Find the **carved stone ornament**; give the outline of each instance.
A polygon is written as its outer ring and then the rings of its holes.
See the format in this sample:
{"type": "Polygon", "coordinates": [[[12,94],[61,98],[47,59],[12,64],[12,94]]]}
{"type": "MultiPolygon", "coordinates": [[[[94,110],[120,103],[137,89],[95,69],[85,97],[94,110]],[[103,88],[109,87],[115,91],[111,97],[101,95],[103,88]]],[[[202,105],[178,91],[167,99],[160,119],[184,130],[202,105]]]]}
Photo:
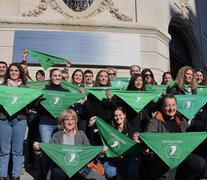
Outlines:
{"type": "Polygon", "coordinates": [[[182,19],[189,20],[189,4],[188,0],[180,0],[180,11],[178,13],[181,17],[182,19]]]}
{"type": "Polygon", "coordinates": [[[38,6],[39,7],[37,7],[34,9],[30,11],[25,13],[24,11],[22,14],[22,16],[25,17],[36,17],[44,13],[44,10],[45,12],[47,8],[47,4],[46,0],[40,0],[40,2],[38,6]]]}
{"type": "Polygon", "coordinates": [[[101,13],[105,10],[108,10],[117,20],[122,21],[127,21],[131,22],[133,19],[119,12],[119,9],[114,6],[114,4],[113,0],[93,0],[88,7],[84,8],[80,11],[81,10],[75,10],[67,5],[68,4],[63,1],[65,0],[40,0],[39,6],[35,8],[35,9],[28,12],[23,12],[22,15],[24,17],[37,17],[45,12],[49,6],[54,10],[60,13],[66,17],[68,18],[69,17],[74,18],[81,19],[97,15],[97,14],[101,13]]]}

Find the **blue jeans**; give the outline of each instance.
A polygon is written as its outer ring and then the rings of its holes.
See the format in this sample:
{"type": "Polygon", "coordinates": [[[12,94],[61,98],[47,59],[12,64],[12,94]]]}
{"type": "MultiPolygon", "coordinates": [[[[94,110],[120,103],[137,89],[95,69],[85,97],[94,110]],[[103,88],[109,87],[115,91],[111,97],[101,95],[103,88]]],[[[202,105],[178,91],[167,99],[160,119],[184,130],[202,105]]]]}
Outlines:
{"type": "Polygon", "coordinates": [[[130,156],[125,156],[124,159],[120,160],[117,160],[106,162],[103,164],[105,175],[107,179],[110,179],[119,174],[126,173],[132,175],[130,176],[135,176],[138,169],[139,168],[140,160],[138,157],[132,155],[130,156]]]}
{"type": "MultiPolygon", "coordinates": [[[[52,125],[40,124],[39,127],[39,131],[42,144],[43,143],[49,143],[51,139],[53,133],[58,130],[57,127],[57,125],[52,125]]],[[[50,163],[50,161],[45,159],[41,159],[41,165],[40,165],[43,172],[45,176],[46,176],[49,169],[50,163]]]]}
{"type": "Polygon", "coordinates": [[[43,143],[49,143],[51,139],[52,135],[57,129],[57,125],[52,125],[40,124],[39,127],[39,131],[42,144],[43,143]]]}
{"type": "Polygon", "coordinates": [[[23,150],[23,144],[26,130],[27,124],[26,120],[19,120],[16,118],[14,118],[10,120],[6,119],[7,120],[0,120],[0,176],[5,177],[7,176],[8,172],[8,166],[10,155],[11,147],[12,145],[12,153],[13,163],[12,176],[19,177],[22,166],[23,160],[23,154],[22,156],[23,150]]]}

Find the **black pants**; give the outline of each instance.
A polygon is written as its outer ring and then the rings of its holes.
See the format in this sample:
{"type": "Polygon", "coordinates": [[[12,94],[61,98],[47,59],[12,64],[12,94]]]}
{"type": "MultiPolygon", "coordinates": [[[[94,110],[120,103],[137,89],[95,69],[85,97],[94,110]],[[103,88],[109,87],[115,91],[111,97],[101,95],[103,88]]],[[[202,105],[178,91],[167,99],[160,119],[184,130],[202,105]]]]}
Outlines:
{"type": "Polygon", "coordinates": [[[155,154],[154,155],[154,156],[149,158],[148,167],[148,176],[147,180],[172,180],[176,179],[185,180],[197,180],[203,172],[206,166],[206,162],[204,158],[196,154],[191,154],[187,156],[187,157],[177,168],[171,169],[155,154]]]}
{"type": "Polygon", "coordinates": [[[176,177],[179,178],[183,180],[194,180],[198,179],[198,177],[202,174],[205,169],[206,165],[206,162],[204,158],[196,154],[191,154],[178,166],[177,170],[177,174],[176,177]]]}

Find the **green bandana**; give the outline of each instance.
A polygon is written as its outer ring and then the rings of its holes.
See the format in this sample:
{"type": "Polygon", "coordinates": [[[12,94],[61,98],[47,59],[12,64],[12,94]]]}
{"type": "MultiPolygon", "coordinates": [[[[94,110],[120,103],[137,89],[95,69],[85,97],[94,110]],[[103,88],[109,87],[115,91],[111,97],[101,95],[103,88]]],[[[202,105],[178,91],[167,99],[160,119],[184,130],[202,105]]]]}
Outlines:
{"type": "Polygon", "coordinates": [[[207,132],[194,132],[192,133],[139,133],[139,134],[141,138],[148,146],[150,148],[171,168],[172,169],[178,166],[195,148],[206,139],[207,135],[207,132]]]}
{"type": "Polygon", "coordinates": [[[122,155],[126,155],[137,154],[144,151],[144,148],[138,144],[128,137],[118,131],[108,124],[102,120],[100,118],[96,117],[96,123],[99,130],[100,135],[102,140],[102,143],[109,148],[106,153],[107,157],[118,157],[122,155]]]}
{"type": "Polygon", "coordinates": [[[158,91],[145,92],[143,91],[132,91],[126,90],[128,91],[112,91],[113,94],[119,97],[123,100],[130,106],[138,113],[152,100],[159,95],[160,92],[158,91]]]}
{"type": "Polygon", "coordinates": [[[164,92],[162,91],[166,92],[167,86],[168,85],[146,85],[146,90],[149,91],[161,91],[164,92]]]}
{"type": "Polygon", "coordinates": [[[192,119],[195,114],[206,104],[207,100],[207,95],[176,95],[177,105],[177,111],[184,115],[188,120],[192,119]]]}
{"type": "Polygon", "coordinates": [[[203,86],[199,85],[198,87],[197,85],[197,94],[199,95],[203,94],[207,94],[207,86],[203,86]]]}
{"type": "Polygon", "coordinates": [[[117,78],[115,79],[111,79],[111,81],[112,87],[116,87],[120,89],[121,89],[125,88],[125,90],[128,86],[130,78],[117,78]]]}
{"type": "Polygon", "coordinates": [[[21,88],[15,87],[1,86],[0,91],[0,104],[2,104],[4,108],[8,113],[11,116],[23,108],[36,99],[42,95],[42,92],[39,90],[32,89],[28,88],[21,88]]]}
{"type": "Polygon", "coordinates": [[[68,90],[72,93],[80,93],[80,91],[79,91],[81,87],[78,86],[64,80],[62,80],[61,83],[63,88],[67,89],[68,90]]]}
{"type": "Polygon", "coordinates": [[[189,84],[183,84],[183,89],[186,95],[191,95],[191,88],[189,84]]]}
{"type": "Polygon", "coordinates": [[[111,94],[111,98],[113,95],[112,90],[116,89],[120,89],[119,88],[111,87],[85,87],[84,89],[88,95],[88,93],[91,93],[92,94],[101,101],[105,101],[107,98],[105,95],[106,91],[109,90],[110,90],[111,94]]]}
{"type": "Polygon", "coordinates": [[[59,166],[69,177],[70,178],[78,171],[89,162],[94,158],[103,150],[103,146],[81,146],[75,145],[77,146],[72,145],[52,144],[43,143],[39,143],[39,147],[59,166]]]}
{"type": "Polygon", "coordinates": [[[60,114],[63,111],[68,108],[75,103],[84,97],[84,94],[76,94],[68,92],[56,91],[46,90],[42,90],[44,95],[43,95],[42,99],[44,100],[40,103],[54,118],[57,118],[60,114]]]}
{"type": "Polygon", "coordinates": [[[40,89],[40,90],[45,88],[45,86],[47,86],[49,82],[49,80],[45,80],[41,81],[27,81],[27,85],[31,88],[36,89],[40,89]]]}
{"type": "Polygon", "coordinates": [[[32,55],[32,56],[38,60],[42,67],[46,70],[50,67],[56,64],[58,64],[62,62],[68,62],[68,60],[58,57],[47,54],[40,52],[28,49],[28,53],[32,55]]]}

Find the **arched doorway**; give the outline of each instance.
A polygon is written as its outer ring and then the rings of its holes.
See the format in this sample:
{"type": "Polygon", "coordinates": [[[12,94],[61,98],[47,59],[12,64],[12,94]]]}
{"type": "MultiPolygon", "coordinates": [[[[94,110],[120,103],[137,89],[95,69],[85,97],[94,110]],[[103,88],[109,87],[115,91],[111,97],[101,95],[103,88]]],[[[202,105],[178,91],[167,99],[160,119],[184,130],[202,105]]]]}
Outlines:
{"type": "Polygon", "coordinates": [[[177,73],[182,66],[188,65],[194,67],[192,68],[199,67],[199,63],[201,58],[199,52],[200,52],[198,44],[189,24],[185,21],[180,18],[176,17],[173,17],[170,22],[169,27],[169,33],[171,36],[171,40],[169,45],[170,51],[170,70],[174,78],[176,77],[177,73]]]}

